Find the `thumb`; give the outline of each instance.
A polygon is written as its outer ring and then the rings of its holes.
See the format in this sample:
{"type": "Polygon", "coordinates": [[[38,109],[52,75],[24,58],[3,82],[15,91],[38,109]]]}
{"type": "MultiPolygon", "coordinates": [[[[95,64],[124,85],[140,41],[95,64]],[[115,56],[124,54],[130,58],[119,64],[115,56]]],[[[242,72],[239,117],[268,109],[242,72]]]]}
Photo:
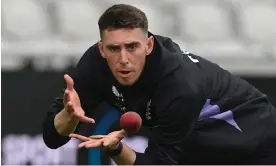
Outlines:
{"type": "Polygon", "coordinates": [[[69,90],[73,90],[74,81],[73,80],[68,74],[65,74],[64,77],[65,80],[67,85],[67,89],[69,90]]]}
{"type": "Polygon", "coordinates": [[[106,147],[110,146],[111,142],[111,138],[109,137],[105,137],[105,139],[103,141],[103,146],[106,147]]]}
{"type": "Polygon", "coordinates": [[[65,107],[68,113],[69,112],[73,112],[74,110],[73,105],[71,101],[69,101],[66,105],[65,107]]]}

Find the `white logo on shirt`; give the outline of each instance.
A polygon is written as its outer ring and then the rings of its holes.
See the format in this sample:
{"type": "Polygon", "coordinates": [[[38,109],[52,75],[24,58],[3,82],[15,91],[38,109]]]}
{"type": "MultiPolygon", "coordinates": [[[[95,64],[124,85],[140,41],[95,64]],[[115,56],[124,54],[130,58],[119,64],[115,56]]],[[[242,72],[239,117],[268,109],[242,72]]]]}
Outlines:
{"type": "Polygon", "coordinates": [[[114,95],[116,96],[118,100],[123,101],[124,101],[124,98],[121,92],[120,94],[115,86],[112,86],[112,90],[114,95]]]}
{"type": "Polygon", "coordinates": [[[182,51],[182,55],[183,54],[187,55],[191,53],[187,51],[182,51]]]}
{"type": "Polygon", "coordinates": [[[122,93],[119,93],[119,92],[115,86],[112,86],[112,90],[113,94],[117,97],[117,101],[118,99],[120,103],[120,109],[126,112],[127,108],[123,105],[122,106],[121,102],[124,102],[124,98],[122,93]]]}
{"type": "Polygon", "coordinates": [[[183,55],[187,55],[190,60],[195,63],[199,63],[199,60],[198,59],[194,59],[190,54],[190,52],[186,51],[182,52],[183,55]]]}
{"type": "Polygon", "coordinates": [[[200,62],[196,59],[195,59],[189,55],[188,54],[189,59],[193,62],[195,63],[199,63],[200,62]]]}
{"type": "Polygon", "coordinates": [[[151,112],[151,99],[150,99],[147,104],[146,113],[146,119],[148,120],[152,119],[151,114],[150,110],[151,112]]]}

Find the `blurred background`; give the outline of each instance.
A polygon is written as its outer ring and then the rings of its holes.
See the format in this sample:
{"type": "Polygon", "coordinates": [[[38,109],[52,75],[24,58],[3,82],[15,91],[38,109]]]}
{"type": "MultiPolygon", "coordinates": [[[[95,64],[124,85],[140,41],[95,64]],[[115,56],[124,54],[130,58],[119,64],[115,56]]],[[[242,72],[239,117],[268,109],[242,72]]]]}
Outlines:
{"type": "MultiPolygon", "coordinates": [[[[33,165],[44,164],[82,164],[86,165],[115,164],[107,157],[97,149],[87,150],[76,150],[77,141],[73,140],[58,150],[50,150],[44,144],[41,136],[42,130],[42,121],[51,102],[59,93],[64,83],[63,75],[71,70],[85,51],[99,39],[99,32],[97,22],[101,14],[110,6],[116,3],[126,3],[136,6],[145,12],[149,21],[149,29],[152,33],[170,37],[180,45],[182,49],[196,54],[214,62],[233,73],[242,77],[268,95],[272,103],[276,106],[276,0],[100,0],[1,0],[1,28],[2,38],[1,42],[2,96],[2,133],[1,138],[2,142],[1,158],[2,164],[7,165],[13,164],[20,165],[29,164],[33,165]]],[[[94,126],[82,125],[79,133],[87,135],[100,133],[104,134],[116,129],[119,112],[104,103],[99,106],[98,111],[92,115],[98,123],[94,126]]],[[[128,136],[124,140],[128,145],[141,152],[147,147],[147,131],[142,129],[140,133],[128,136]]]]}

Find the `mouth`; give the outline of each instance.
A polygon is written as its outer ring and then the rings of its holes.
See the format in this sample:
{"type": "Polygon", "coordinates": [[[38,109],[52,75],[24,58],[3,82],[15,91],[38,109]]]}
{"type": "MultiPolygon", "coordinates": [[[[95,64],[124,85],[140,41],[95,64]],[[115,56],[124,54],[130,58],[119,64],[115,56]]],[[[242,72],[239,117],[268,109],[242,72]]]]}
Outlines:
{"type": "Polygon", "coordinates": [[[133,71],[118,71],[119,75],[124,78],[127,77],[129,77],[132,72],[133,71]]]}

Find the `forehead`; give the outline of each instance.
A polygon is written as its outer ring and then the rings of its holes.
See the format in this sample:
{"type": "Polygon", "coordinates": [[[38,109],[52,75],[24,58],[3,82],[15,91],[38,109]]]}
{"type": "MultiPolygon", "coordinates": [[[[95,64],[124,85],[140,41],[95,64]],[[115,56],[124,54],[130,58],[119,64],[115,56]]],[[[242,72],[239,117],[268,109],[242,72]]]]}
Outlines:
{"type": "Polygon", "coordinates": [[[102,42],[106,45],[111,45],[109,44],[116,45],[121,45],[130,43],[134,42],[138,42],[140,43],[145,42],[147,38],[147,34],[145,34],[145,32],[139,28],[134,28],[136,29],[123,29],[109,30],[105,30],[103,33],[102,42]]]}

